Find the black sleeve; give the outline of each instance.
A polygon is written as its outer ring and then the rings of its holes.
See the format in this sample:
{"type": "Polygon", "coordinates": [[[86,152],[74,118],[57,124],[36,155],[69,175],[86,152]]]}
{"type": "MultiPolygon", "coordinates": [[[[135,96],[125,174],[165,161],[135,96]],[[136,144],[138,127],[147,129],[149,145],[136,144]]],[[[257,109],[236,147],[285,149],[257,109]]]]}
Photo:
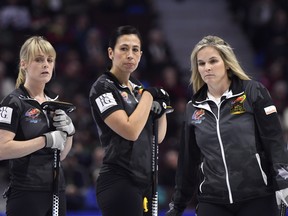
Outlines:
{"type": "Polygon", "coordinates": [[[288,177],[288,155],[287,146],[284,140],[283,132],[282,128],[276,108],[268,91],[262,84],[256,83],[251,90],[251,95],[253,102],[253,106],[255,119],[257,127],[259,134],[259,140],[261,141],[261,145],[269,162],[271,166],[272,173],[275,190],[283,189],[288,187],[288,181],[286,180],[288,177]]]}
{"type": "Polygon", "coordinates": [[[109,81],[100,80],[93,85],[91,89],[89,97],[93,115],[97,115],[98,114],[103,120],[112,113],[116,111],[116,110],[123,109],[123,105],[116,88],[115,88],[114,84],[107,82],[109,81]]]}
{"type": "Polygon", "coordinates": [[[176,182],[175,191],[172,198],[172,202],[175,209],[179,211],[183,211],[192,200],[192,206],[196,206],[197,202],[196,197],[196,192],[198,191],[198,187],[200,178],[200,164],[201,154],[196,142],[194,130],[194,127],[190,125],[190,127],[188,122],[184,122],[182,127],[182,131],[180,143],[180,147],[178,160],[178,164],[175,181],[176,182]]]}
{"type": "Polygon", "coordinates": [[[21,110],[21,103],[19,98],[11,94],[4,98],[0,105],[0,129],[7,130],[16,133],[18,126],[21,110]]]}

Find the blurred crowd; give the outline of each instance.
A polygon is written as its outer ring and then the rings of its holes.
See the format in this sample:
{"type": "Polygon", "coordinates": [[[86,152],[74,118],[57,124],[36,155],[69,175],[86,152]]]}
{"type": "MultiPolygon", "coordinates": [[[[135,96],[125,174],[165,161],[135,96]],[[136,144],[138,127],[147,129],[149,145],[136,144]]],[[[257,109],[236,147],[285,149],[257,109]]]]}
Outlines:
{"type": "Polygon", "coordinates": [[[285,131],[288,131],[288,49],[288,0],[249,0],[239,1],[227,0],[230,9],[232,13],[233,17],[243,30],[255,51],[255,64],[257,71],[258,79],[267,87],[271,94],[281,118],[285,131]]]}
{"type": "MultiPolygon", "coordinates": [[[[143,40],[143,55],[139,66],[133,75],[143,82],[143,86],[161,86],[170,93],[171,103],[175,110],[172,114],[168,115],[168,130],[165,140],[159,147],[159,208],[167,208],[174,186],[174,178],[177,162],[179,141],[181,125],[186,104],[192,93],[191,86],[181,76],[182,72],[159,24],[159,15],[152,0],[5,0],[1,0],[0,7],[0,100],[14,89],[15,81],[18,74],[18,64],[20,47],[27,37],[34,35],[42,35],[50,41],[57,51],[56,68],[56,76],[49,85],[51,89],[60,95],[60,100],[70,102],[76,105],[77,109],[70,115],[76,128],[73,147],[66,160],[62,163],[66,177],[68,210],[98,210],[95,194],[95,180],[97,179],[104,151],[99,142],[97,134],[97,129],[92,118],[88,98],[91,85],[109,66],[109,60],[107,56],[107,40],[112,29],[120,25],[130,24],[136,26],[142,34],[143,40]]],[[[259,78],[270,90],[281,117],[285,130],[288,131],[288,85],[288,5],[287,0],[248,0],[240,1],[226,0],[232,15],[236,22],[243,30],[255,51],[255,65],[259,73],[259,78]]],[[[7,161],[0,161],[0,185],[8,185],[7,161]]]]}

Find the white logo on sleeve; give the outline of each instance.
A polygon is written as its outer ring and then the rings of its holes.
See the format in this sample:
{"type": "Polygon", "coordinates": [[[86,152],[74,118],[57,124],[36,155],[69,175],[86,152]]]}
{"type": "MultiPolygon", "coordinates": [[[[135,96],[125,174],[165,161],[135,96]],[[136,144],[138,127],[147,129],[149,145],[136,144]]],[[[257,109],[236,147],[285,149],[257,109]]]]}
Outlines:
{"type": "Polygon", "coordinates": [[[4,123],[11,124],[12,115],[13,109],[9,107],[1,107],[0,110],[0,123],[4,123]]]}
{"type": "Polygon", "coordinates": [[[273,105],[267,107],[265,107],[264,110],[267,116],[268,115],[269,115],[275,112],[276,114],[277,112],[277,110],[275,106],[273,105]]]}
{"type": "Polygon", "coordinates": [[[95,100],[100,111],[102,113],[108,109],[116,105],[117,105],[117,104],[114,97],[113,97],[112,93],[105,93],[101,95],[95,100]]]}

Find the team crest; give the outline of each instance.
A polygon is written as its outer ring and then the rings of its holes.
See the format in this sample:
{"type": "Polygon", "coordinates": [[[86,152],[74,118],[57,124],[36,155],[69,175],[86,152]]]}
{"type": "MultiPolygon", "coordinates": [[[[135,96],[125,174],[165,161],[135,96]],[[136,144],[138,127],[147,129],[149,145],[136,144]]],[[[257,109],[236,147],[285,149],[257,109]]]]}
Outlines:
{"type": "Polygon", "coordinates": [[[121,95],[123,99],[126,103],[131,103],[131,100],[130,100],[127,92],[123,91],[122,90],[121,95]]]}
{"type": "Polygon", "coordinates": [[[192,123],[198,124],[202,123],[202,122],[205,118],[205,110],[203,109],[199,109],[201,110],[197,110],[193,113],[192,118],[192,123]]]}
{"type": "Polygon", "coordinates": [[[244,101],[246,100],[246,96],[245,94],[243,95],[238,97],[233,101],[231,103],[231,108],[230,113],[233,114],[241,114],[245,112],[246,111],[244,107],[244,101]]]}
{"type": "Polygon", "coordinates": [[[40,110],[36,108],[30,108],[25,114],[25,115],[30,123],[38,123],[36,122],[41,121],[38,117],[40,113],[40,110]]]}

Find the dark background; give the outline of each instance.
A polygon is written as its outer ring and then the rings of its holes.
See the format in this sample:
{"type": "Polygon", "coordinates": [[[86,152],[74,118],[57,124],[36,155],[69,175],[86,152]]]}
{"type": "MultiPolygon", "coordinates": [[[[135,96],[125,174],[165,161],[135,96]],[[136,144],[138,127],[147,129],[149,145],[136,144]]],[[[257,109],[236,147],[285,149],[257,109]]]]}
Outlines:
{"type": "MultiPolygon", "coordinates": [[[[17,0],[1,0],[0,5],[0,100],[6,95],[13,90],[18,73],[19,50],[22,44],[31,35],[41,35],[48,39],[55,48],[57,53],[56,66],[56,78],[49,84],[52,89],[60,95],[60,100],[71,102],[78,107],[71,115],[77,131],[74,137],[74,143],[71,152],[63,164],[67,182],[67,192],[68,208],[69,212],[82,211],[90,211],[97,212],[98,208],[95,196],[95,181],[97,177],[103,154],[97,135],[97,131],[91,115],[88,99],[90,87],[99,75],[103,73],[110,64],[107,55],[107,43],[111,30],[118,26],[127,24],[136,26],[142,34],[143,40],[143,55],[140,65],[133,75],[142,81],[145,86],[162,86],[170,93],[172,105],[175,109],[174,113],[168,115],[168,131],[164,142],[160,145],[159,166],[159,211],[167,209],[174,185],[174,178],[177,162],[180,127],[185,107],[192,93],[191,87],[188,83],[190,76],[190,62],[184,63],[178,60],[189,58],[190,53],[182,57],[179,49],[182,45],[191,52],[194,45],[188,45],[199,31],[205,26],[205,33],[214,34],[216,31],[210,31],[215,23],[223,22],[208,16],[213,13],[202,13],[207,19],[200,19],[200,15],[205,6],[210,5],[215,2],[222,3],[233,27],[238,29],[249,48],[246,52],[243,47],[235,50],[236,54],[241,51],[245,53],[241,57],[249,56],[252,63],[243,62],[245,68],[254,69],[246,72],[260,81],[269,89],[276,105],[286,138],[288,121],[287,113],[288,49],[288,0],[245,0],[241,1],[225,0],[221,1],[179,0],[162,1],[144,0],[17,0]],[[175,15],[177,7],[190,8],[199,11],[198,20],[194,13],[189,13],[193,18],[185,15],[185,19],[179,15],[179,19],[170,24],[165,21],[163,12],[168,4],[172,4],[175,8],[167,7],[168,14],[175,15]],[[181,31],[176,33],[180,34],[182,38],[171,35],[170,30],[174,27],[181,27],[181,31]],[[190,26],[189,18],[191,22],[197,22],[197,26],[190,26]],[[179,26],[175,26],[176,21],[180,22],[179,26]],[[187,41],[181,39],[186,35],[187,41]]],[[[232,27],[223,24],[223,28],[216,28],[222,38],[229,37],[234,42],[230,44],[233,48],[239,46],[244,41],[236,40],[238,35],[230,31],[232,27]]],[[[4,189],[8,185],[7,161],[0,161],[0,189],[4,189]]],[[[0,211],[5,211],[5,200],[0,199],[0,211]]],[[[216,11],[216,6],[211,12],[216,11]]],[[[197,37],[196,41],[202,39],[197,37]]]]}

